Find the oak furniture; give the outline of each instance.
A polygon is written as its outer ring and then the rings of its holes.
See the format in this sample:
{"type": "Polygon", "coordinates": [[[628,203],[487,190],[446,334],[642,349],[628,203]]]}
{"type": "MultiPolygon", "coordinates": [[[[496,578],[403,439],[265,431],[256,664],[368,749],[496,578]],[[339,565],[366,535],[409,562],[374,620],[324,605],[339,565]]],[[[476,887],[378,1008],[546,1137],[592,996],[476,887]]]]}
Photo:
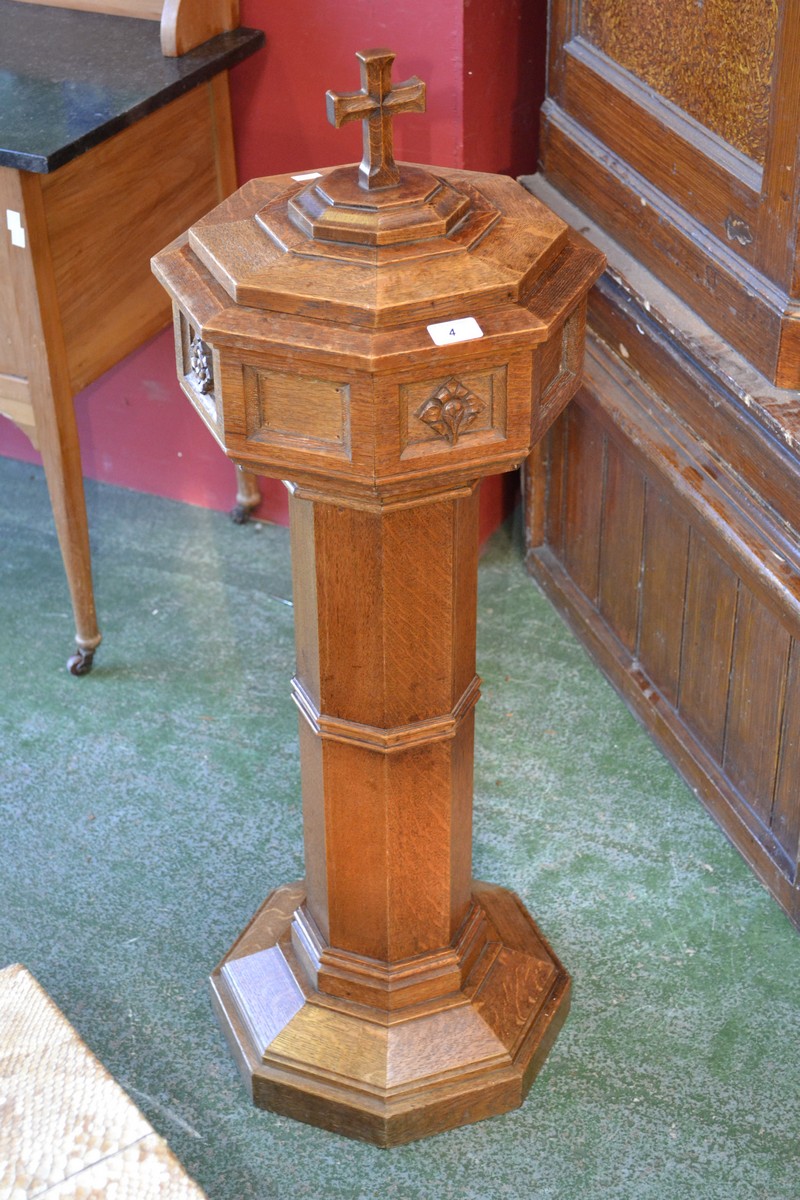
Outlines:
{"type": "MultiPolygon", "coordinates": [[[[77,650],[67,663],[73,674],[87,673],[100,638],[93,596],[89,543],[73,396],[168,322],[169,306],[148,269],[151,253],[236,187],[227,71],[263,44],[263,33],[242,28],[219,34],[179,58],[164,58],[155,22],[0,0],[0,411],[16,423],[41,452],[75,616],[77,650]]],[[[180,44],[189,35],[169,0],[163,11],[180,44]]]]}
{"type": "Polygon", "coordinates": [[[256,1104],[357,1137],[390,1146],[509,1109],[521,1103],[567,1012],[569,977],[514,894],[471,878],[473,716],[481,685],[475,671],[478,482],[484,475],[513,469],[572,395],[581,368],[585,294],[601,268],[601,256],[510,178],[394,163],[391,119],[424,109],[424,86],[418,79],[392,84],[390,51],[361,52],[362,88],[353,94],[327,93],[331,121],[362,120],[365,156],[359,166],[251,181],[154,259],[154,270],[173,298],[178,376],[188,398],[235,463],[289,481],[297,667],[291,690],[299,711],[306,879],[273,891],[212,976],[215,1008],[256,1104]]]}
{"type": "Polygon", "coordinates": [[[606,251],[610,265],[589,300],[586,379],[568,415],[560,420],[529,466],[529,565],[633,708],[794,921],[800,923],[800,462],[800,277],[798,270],[800,91],[797,87],[800,11],[790,4],[677,3],[552,0],[548,93],[542,116],[542,171],[527,184],[606,251]]]}

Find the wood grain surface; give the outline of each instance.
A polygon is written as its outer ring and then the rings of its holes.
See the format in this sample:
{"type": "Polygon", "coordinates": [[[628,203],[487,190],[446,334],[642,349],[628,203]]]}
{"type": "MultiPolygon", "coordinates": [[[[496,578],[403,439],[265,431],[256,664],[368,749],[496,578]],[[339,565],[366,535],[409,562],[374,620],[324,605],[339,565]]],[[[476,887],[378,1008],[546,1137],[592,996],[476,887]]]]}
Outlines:
{"type": "Polygon", "coordinates": [[[661,5],[643,0],[632,8],[613,0],[551,0],[549,93],[543,109],[542,160],[547,179],[704,316],[705,320],[780,388],[800,387],[800,348],[795,300],[798,295],[798,211],[800,195],[795,149],[800,125],[800,102],[793,74],[800,42],[800,15],[788,6],[749,3],[733,8],[725,3],[661,5]]]}
{"type": "MultiPolygon", "coordinates": [[[[306,875],[302,900],[295,889],[274,892],[211,978],[215,1008],[256,1104],[382,1145],[395,1145],[517,1106],[567,1013],[570,981],[516,897],[473,883],[471,868],[474,707],[480,695],[475,660],[479,480],[520,464],[578,387],[586,294],[602,267],[602,256],[513,181],[489,175],[393,164],[386,112],[390,51],[360,54],[365,67],[362,94],[332,100],[332,113],[374,114],[362,168],[338,168],[305,185],[286,176],[248,184],[155,258],[154,271],[174,300],[178,374],[187,396],[236,464],[289,481],[298,670],[291,689],[299,711],[306,875]],[[397,185],[370,189],[371,176],[396,165],[397,185]],[[186,346],[208,346],[201,379],[186,346]]],[[[417,80],[400,87],[398,111],[420,104],[417,80]]]]}

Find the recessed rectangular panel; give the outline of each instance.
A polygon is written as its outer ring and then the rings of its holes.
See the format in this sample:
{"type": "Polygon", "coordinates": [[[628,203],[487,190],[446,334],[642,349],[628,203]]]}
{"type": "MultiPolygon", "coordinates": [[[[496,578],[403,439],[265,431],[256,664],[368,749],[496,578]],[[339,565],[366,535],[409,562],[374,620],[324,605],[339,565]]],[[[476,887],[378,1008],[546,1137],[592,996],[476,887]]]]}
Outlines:
{"type": "Polygon", "coordinates": [[[342,379],[327,379],[247,366],[244,370],[247,411],[247,435],[249,440],[349,455],[350,429],[350,385],[342,379]]]}

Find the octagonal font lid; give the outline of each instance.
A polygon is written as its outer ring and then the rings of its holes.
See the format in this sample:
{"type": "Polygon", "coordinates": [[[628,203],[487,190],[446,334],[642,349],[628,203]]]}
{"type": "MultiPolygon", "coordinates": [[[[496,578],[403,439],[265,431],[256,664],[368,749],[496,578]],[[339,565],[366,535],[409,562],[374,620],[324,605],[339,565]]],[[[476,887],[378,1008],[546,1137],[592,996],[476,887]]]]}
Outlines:
{"type": "Polygon", "coordinates": [[[336,127],[356,118],[362,121],[364,156],[360,164],[294,176],[284,175],[251,181],[189,230],[189,247],[234,302],[245,307],[382,329],[422,318],[429,322],[453,317],[454,305],[475,312],[504,301],[523,306],[537,283],[567,244],[568,226],[509,177],[394,162],[391,125],[395,115],[425,111],[425,85],[415,77],[394,86],[391,81],[392,52],[382,49],[360,52],[362,90],[349,94],[327,93],[328,117],[336,127]]]}

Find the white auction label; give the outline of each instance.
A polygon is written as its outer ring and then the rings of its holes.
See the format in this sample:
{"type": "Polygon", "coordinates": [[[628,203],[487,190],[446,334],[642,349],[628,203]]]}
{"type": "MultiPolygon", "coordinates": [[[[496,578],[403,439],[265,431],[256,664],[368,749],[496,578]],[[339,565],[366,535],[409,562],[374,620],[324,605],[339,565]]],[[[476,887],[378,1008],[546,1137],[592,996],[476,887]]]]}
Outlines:
{"type": "Polygon", "coordinates": [[[444,322],[428,325],[427,329],[434,343],[439,346],[481,338],[484,334],[474,317],[465,317],[448,322],[444,322]]]}
{"type": "Polygon", "coordinates": [[[303,174],[293,175],[292,179],[299,182],[307,181],[322,177],[322,173],[318,171],[303,174]]]}
{"type": "Polygon", "coordinates": [[[26,248],[26,240],[24,227],[22,226],[20,213],[13,210],[7,209],[6,215],[7,221],[7,227],[10,232],[12,245],[22,248],[26,248]]]}

